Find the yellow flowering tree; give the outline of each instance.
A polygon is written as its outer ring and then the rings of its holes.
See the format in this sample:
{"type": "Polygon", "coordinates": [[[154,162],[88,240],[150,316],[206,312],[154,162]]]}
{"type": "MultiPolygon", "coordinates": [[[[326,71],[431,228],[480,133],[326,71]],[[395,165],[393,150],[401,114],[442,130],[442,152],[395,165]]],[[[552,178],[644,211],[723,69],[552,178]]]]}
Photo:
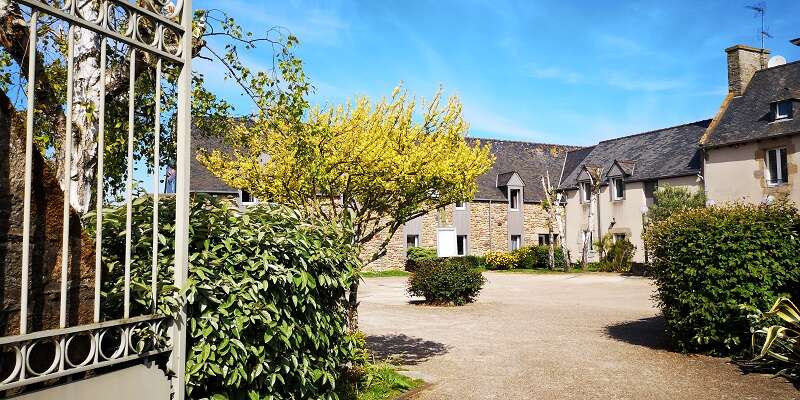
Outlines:
{"type": "MultiPolygon", "coordinates": [[[[464,139],[469,125],[463,120],[461,103],[455,95],[444,101],[440,89],[430,102],[418,101],[398,86],[391,96],[374,103],[364,96],[341,106],[311,109],[300,120],[275,113],[264,113],[252,123],[238,126],[226,135],[230,151],[216,151],[200,154],[199,160],[230,186],[246,190],[261,200],[288,204],[327,219],[345,221],[354,227],[353,242],[362,246],[380,237],[382,241],[371,247],[369,254],[361,254],[365,266],[381,257],[395,232],[407,221],[454,202],[471,199],[477,189],[476,178],[489,170],[494,161],[489,148],[477,141],[471,144],[464,139]]],[[[353,314],[357,305],[357,279],[350,298],[353,314]]]]}

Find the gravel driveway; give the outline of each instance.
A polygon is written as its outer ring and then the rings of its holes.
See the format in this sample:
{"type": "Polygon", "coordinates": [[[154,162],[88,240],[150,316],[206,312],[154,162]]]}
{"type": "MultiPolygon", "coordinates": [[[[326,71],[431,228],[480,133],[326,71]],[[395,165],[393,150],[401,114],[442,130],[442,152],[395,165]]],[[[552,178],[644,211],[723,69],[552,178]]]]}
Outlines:
{"type": "Polygon", "coordinates": [[[360,327],[368,336],[369,346],[377,356],[390,358],[404,365],[410,375],[426,380],[432,385],[418,395],[419,399],[800,399],[800,391],[784,380],[756,374],[745,375],[724,359],[701,356],[687,356],[669,351],[663,335],[663,323],[650,299],[653,287],[648,279],[610,274],[555,274],[537,275],[486,273],[488,282],[477,303],[461,307],[434,307],[410,304],[405,292],[405,278],[368,278],[361,290],[360,327]]]}

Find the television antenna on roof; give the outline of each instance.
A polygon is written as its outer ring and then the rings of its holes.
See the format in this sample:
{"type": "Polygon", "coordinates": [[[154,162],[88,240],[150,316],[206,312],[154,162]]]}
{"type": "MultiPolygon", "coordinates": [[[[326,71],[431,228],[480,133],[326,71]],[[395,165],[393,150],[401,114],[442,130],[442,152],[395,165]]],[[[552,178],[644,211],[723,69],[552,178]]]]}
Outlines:
{"type": "Polygon", "coordinates": [[[765,47],[765,39],[774,37],[768,32],[768,28],[765,28],[766,3],[762,1],[753,5],[747,6],[745,7],[755,12],[754,17],[760,17],[761,21],[761,27],[759,33],[761,44],[762,51],[765,47]]]}

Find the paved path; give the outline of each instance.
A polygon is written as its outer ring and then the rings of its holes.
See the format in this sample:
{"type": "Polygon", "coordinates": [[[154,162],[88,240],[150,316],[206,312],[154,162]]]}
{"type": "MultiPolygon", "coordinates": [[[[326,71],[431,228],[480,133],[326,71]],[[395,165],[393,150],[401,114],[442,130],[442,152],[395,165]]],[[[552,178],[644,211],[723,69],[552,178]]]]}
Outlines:
{"type": "Polygon", "coordinates": [[[420,399],[800,399],[800,392],[784,380],[756,374],[744,375],[724,359],[701,356],[688,356],[668,351],[663,334],[663,323],[650,299],[653,288],[647,279],[607,274],[568,275],[564,274],[534,275],[487,273],[488,282],[477,303],[461,307],[434,307],[409,304],[404,278],[368,278],[361,292],[360,325],[367,335],[369,345],[378,356],[394,358],[404,364],[410,373],[433,384],[419,395],[420,399]]]}

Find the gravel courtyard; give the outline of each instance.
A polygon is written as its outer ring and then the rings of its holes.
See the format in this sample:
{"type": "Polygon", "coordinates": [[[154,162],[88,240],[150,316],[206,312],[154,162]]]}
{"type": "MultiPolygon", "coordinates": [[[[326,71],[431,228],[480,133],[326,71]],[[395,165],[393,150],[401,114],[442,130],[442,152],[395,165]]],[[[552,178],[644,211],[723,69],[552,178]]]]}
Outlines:
{"type": "Polygon", "coordinates": [[[533,275],[501,273],[485,273],[488,281],[477,303],[461,307],[433,307],[411,304],[405,292],[405,278],[367,278],[361,289],[360,327],[367,334],[369,346],[378,357],[388,357],[403,365],[409,374],[432,384],[413,398],[420,399],[800,399],[800,391],[786,381],[755,374],[745,375],[724,359],[701,356],[687,356],[669,351],[663,333],[663,323],[650,299],[653,287],[648,279],[610,274],[555,274],[533,275]]]}

